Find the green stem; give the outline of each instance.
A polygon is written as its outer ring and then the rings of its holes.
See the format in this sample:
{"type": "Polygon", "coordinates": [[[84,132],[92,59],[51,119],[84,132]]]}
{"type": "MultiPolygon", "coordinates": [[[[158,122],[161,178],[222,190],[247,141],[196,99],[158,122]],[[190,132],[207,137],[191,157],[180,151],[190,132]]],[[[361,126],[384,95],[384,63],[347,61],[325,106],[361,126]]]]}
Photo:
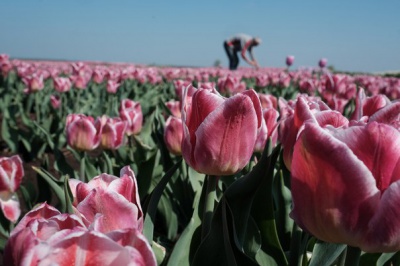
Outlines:
{"type": "Polygon", "coordinates": [[[82,89],[76,89],[78,90],[77,93],[77,98],[75,104],[75,113],[80,113],[80,98],[82,93],[82,89]]]}
{"type": "Polygon", "coordinates": [[[357,247],[347,246],[346,256],[345,265],[348,266],[358,266],[359,264],[361,252],[361,249],[357,247]]]}
{"type": "Polygon", "coordinates": [[[213,216],[214,211],[214,207],[216,195],[216,189],[218,180],[219,179],[214,176],[208,176],[207,174],[206,179],[206,195],[203,212],[202,221],[202,238],[203,240],[208,233],[211,227],[212,216],[213,216]]]}
{"type": "Polygon", "coordinates": [[[128,135],[129,147],[129,158],[133,163],[134,159],[134,152],[135,142],[134,135],[130,135],[129,137],[128,135]]]}
{"type": "Polygon", "coordinates": [[[300,229],[296,223],[293,223],[292,235],[291,239],[290,248],[290,252],[289,265],[300,265],[300,263],[302,259],[303,254],[301,248],[302,250],[302,230],[300,229]]]}
{"type": "Polygon", "coordinates": [[[40,97],[39,92],[36,92],[35,95],[35,106],[36,120],[39,125],[41,120],[40,109],[40,101],[41,101],[40,97]]]}
{"type": "Polygon", "coordinates": [[[83,152],[80,163],[80,180],[83,182],[85,182],[85,178],[86,162],[86,152],[83,152]]]}

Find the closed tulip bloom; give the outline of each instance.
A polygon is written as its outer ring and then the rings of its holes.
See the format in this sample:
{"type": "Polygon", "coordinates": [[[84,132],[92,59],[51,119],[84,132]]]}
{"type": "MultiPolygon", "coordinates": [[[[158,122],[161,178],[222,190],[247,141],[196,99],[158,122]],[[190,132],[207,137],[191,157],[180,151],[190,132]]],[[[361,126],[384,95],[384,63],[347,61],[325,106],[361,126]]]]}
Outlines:
{"type": "Polygon", "coordinates": [[[263,119],[260,131],[259,131],[254,150],[255,152],[259,152],[261,153],[263,151],[266,144],[267,140],[271,138],[271,143],[273,148],[276,144],[278,135],[277,127],[278,123],[277,122],[279,114],[275,109],[271,108],[267,109],[263,109],[263,119]]]}
{"type": "Polygon", "coordinates": [[[242,169],[249,161],[253,151],[258,131],[261,125],[262,117],[261,105],[258,97],[254,90],[249,90],[235,95],[229,98],[225,98],[206,90],[200,89],[195,92],[191,98],[184,97],[183,109],[182,113],[183,129],[182,154],[186,162],[198,172],[210,175],[228,175],[236,173],[242,169]]]}
{"type": "Polygon", "coordinates": [[[291,188],[293,199],[293,209],[290,215],[299,226],[321,240],[334,243],[342,243],[361,248],[363,251],[376,253],[385,252],[397,252],[400,248],[400,209],[398,205],[400,198],[400,133],[392,126],[374,122],[364,125],[338,129],[331,128],[323,129],[315,122],[307,121],[295,145],[292,162],[291,179],[291,188]]]}
{"type": "Polygon", "coordinates": [[[80,89],[86,89],[87,84],[88,82],[88,78],[84,77],[86,76],[82,76],[78,75],[80,76],[70,76],[70,78],[73,83],[75,87],[75,88],[80,89]]]}
{"type": "Polygon", "coordinates": [[[99,84],[103,82],[105,75],[105,71],[102,70],[104,69],[98,69],[100,68],[96,69],[95,69],[92,74],[92,78],[95,83],[99,84]]]}
{"type": "Polygon", "coordinates": [[[89,151],[94,149],[98,147],[101,141],[102,125],[99,119],[94,120],[92,117],[81,114],[69,114],[66,119],[66,129],[67,139],[68,145],[77,150],[85,151],[89,151]]]}
{"type": "Polygon", "coordinates": [[[277,109],[277,98],[274,96],[270,94],[258,93],[258,94],[260,100],[261,106],[263,109],[268,108],[272,108],[277,109]]]}
{"type": "Polygon", "coordinates": [[[165,104],[173,116],[178,117],[176,118],[181,118],[181,103],[180,101],[176,101],[172,100],[165,103],[165,104]]]}
{"type": "Polygon", "coordinates": [[[320,68],[325,68],[327,64],[327,62],[328,62],[326,58],[322,58],[318,61],[320,62],[318,63],[320,68]]]}
{"type": "Polygon", "coordinates": [[[55,90],[61,93],[69,91],[71,87],[71,80],[69,78],[63,77],[57,77],[53,79],[54,85],[55,90]]]}
{"type": "Polygon", "coordinates": [[[22,79],[25,84],[28,87],[23,91],[26,93],[31,93],[39,91],[43,89],[44,87],[43,76],[41,75],[33,75],[25,77],[22,79]]]}
{"type": "Polygon", "coordinates": [[[143,121],[143,115],[140,103],[138,102],[133,101],[129,99],[123,99],[120,106],[119,113],[121,119],[127,123],[127,126],[126,133],[128,136],[137,134],[141,132],[143,121]]]}
{"type": "Polygon", "coordinates": [[[12,222],[16,222],[18,219],[21,213],[19,201],[16,192],[19,188],[22,181],[24,175],[24,171],[22,161],[18,155],[15,155],[11,157],[0,157],[0,205],[3,213],[6,218],[12,222]]]}
{"type": "Polygon", "coordinates": [[[126,122],[123,121],[119,118],[111,118],[104,116],[101,119],[103,124],[102,128],[101,141],[101,147],[105,149],[109,149],[113,150],[117,149],[122,145],[124,144],[124,140],[126,129],[126,122]]]}
{"type": "Polygon", "coordinates": [[[182,153],[181,145],[183,137],[182,119],[172,116],[170,116],[167,120],[165,125],[164,132],[164,141],[168,150],[173,154],[176,155],[181,155],[182,153]]]}
{"type": "Polygon", "coordinates": [[[117,91],[120,85],[117,81],[113,80],[108,80],[107,83],[107,92],[113,94],[115,94],[117,91]]]}
{"type": "Polygon", "coordinates": [[[289,68],[294,62],[295,57],[291,55],[290,55],[286,57],[286,64],[289,68]]]}
{"type": "Polygon", "coordinates": [[[61,104],[61,100],[59,96],[55,95],[51,95],[50,97],[50,101],[51,105],[54,109],[58,109],[59,108],[61,104]]]}
{"type": "Polygon", "coordinates": [[[10,61],[3,61],[5,62],[0,62],[0,72],[3,76],[7,76],[9,72],[13,69],[13,66],[10,61]]]}

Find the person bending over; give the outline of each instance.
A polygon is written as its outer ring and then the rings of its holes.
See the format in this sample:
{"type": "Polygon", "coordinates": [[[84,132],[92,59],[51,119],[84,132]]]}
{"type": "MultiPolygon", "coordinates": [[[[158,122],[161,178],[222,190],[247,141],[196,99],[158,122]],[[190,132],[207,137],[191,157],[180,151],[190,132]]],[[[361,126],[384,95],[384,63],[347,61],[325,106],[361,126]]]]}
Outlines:
{"type": "Polygon", "coordinates": [[[239,52],[244,60],[250,65],[258,69],[259,67],[258,63],[253,54],[252,49],[254,46],[258,46],[261,42],[261,39],[258,37],[252,37],[248,35],[244,34],[238,34],[224,41],[224,48],[227,54],[229,61],[229,70],[236,70],[239,64],[239,60],[238,53],[239,52]],[[248,52],[250,56],[250,60],[246,55],[246,52],[248,52]]]}

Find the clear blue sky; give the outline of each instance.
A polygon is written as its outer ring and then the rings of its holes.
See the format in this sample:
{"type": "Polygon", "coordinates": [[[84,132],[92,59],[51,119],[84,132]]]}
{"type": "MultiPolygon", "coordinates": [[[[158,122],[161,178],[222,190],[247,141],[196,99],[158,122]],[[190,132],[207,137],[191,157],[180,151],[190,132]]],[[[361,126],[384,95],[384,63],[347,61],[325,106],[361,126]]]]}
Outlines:
{"type": "MultiPolygon", "coordinates": [[[[130,62],[140,64],[180,65],[189,66],[211,66],[218,58],[226,67],[227,59],[221,43],[224,39],[236,33],[244,33],[260,36],[264,42],[253,51],[261,66],[274,67],[283,67],[286,55],[295,55],[295,68],[302,66],[315,66],[321,57],[326,57],[330,65],[341,70],[375,72],[400,69],[400,0],[394,0],[347,0],[318,0],[308,1],[292,0],[280,1],[252,0],[246,1],[224,0],[183,1],[171,0],[117,0],[113,1],[91,0],[70,0],[66,1],[50,0],[1,0],[0,5],[0,53],[7,53],[12,57],[130,62]]],[[[245,62],[241,61],[241,66],[246,66],[245,62]]]]}

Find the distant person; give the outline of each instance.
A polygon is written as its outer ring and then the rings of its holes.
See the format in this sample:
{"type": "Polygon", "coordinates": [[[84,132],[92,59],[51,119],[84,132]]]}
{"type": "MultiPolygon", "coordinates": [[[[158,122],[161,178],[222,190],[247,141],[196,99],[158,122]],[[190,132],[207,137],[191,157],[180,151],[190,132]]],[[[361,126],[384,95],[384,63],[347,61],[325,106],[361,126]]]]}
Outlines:
{"type": "Polygon", "coordinates": [[[237,53],[240,52],[243,59],[250,65],[258,69],[259,66],[252,52],[252,48],[259,45],[261,43],[261,39],[257,37],[252,37],[248,35],[244,34],[237,34],[229,39],[224,41],[224,47],[228,57],[229,61],[229,66],[230,70],[236,70],[239,64],[239,58],[237,53]],[[251,61],[247,58],[246,53],[248,50],[250,57],[251,61]]]}

